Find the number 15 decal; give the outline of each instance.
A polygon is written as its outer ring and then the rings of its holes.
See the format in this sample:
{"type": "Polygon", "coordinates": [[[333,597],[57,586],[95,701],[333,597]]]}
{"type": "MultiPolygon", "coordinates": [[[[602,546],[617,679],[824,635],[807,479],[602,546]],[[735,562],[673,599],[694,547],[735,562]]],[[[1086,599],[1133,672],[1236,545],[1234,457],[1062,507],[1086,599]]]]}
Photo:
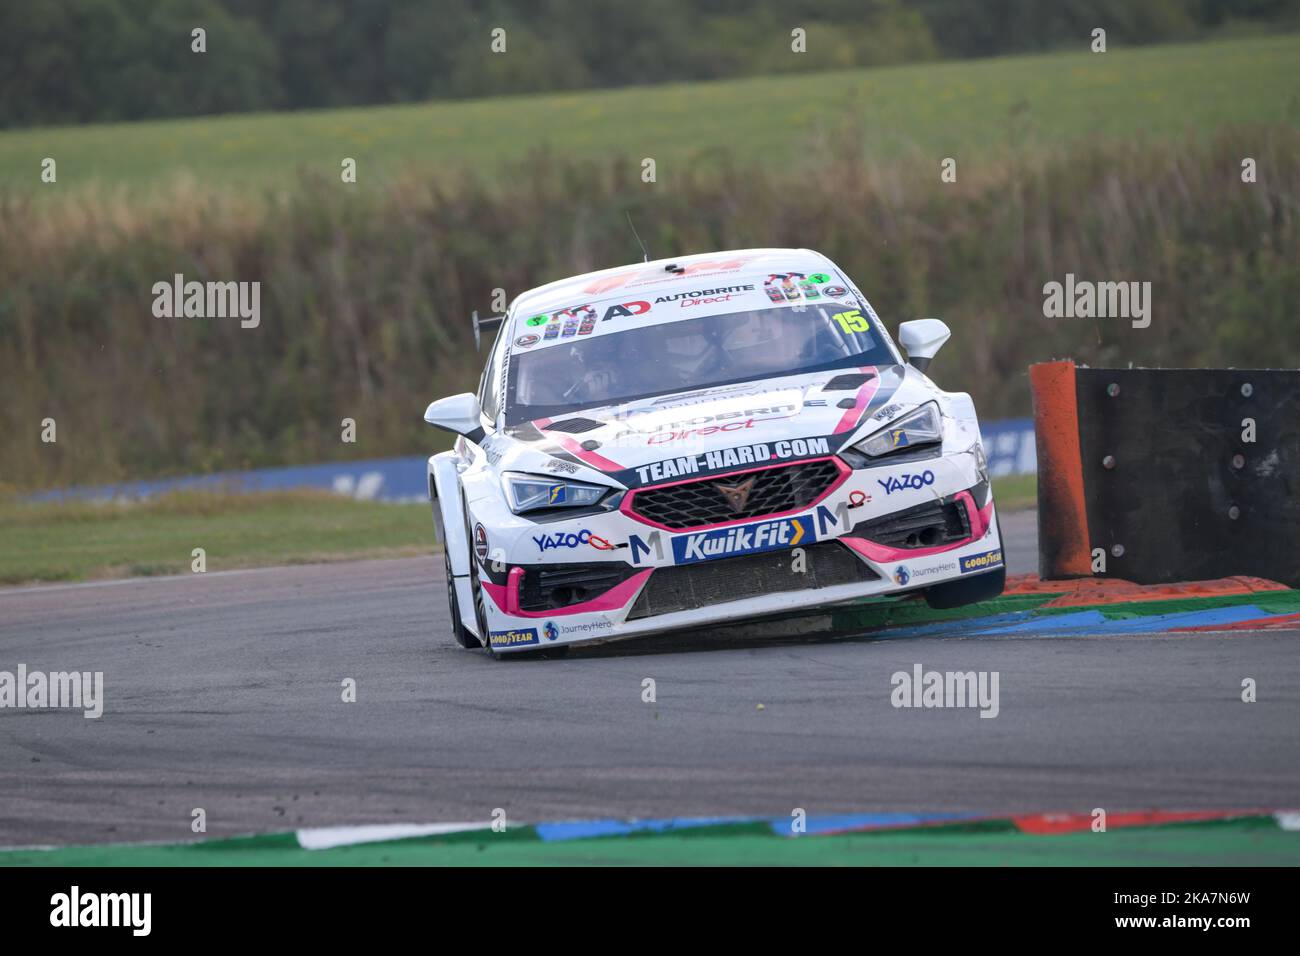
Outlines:
{"type": "Polygon", "coordinates": [[[839,324],[845,333],[860,333],[869,331],[869,320],[856,309],[836,314],[834,318],[839,324]]]}

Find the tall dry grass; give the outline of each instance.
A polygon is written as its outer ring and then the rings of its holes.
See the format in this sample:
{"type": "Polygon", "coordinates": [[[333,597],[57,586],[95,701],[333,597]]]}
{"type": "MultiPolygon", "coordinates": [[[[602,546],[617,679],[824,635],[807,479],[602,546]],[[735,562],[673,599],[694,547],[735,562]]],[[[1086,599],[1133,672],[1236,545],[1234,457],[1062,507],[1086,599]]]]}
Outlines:
{"type": "Polygon", "coordinates": [[[826,252],[853,276],[888,323],[935,314],[952,325],[955,337],[933,369],[941,385],[971,391],[986,418],[1028,413],[1027,364],[1066,355],[1091,364],[1294,366],[1300,358],[1297,198],[1300,194],[1300,130],[1275,127],[1224,131],[1212,139],[1170,143],[1114,142],[1003,155],[995,164],[959,163],[957,184],[943,184],[933,156],[879,164],[864,151],[860,134],[811,145],[804,165],[777,170],[723,155],[648,186],[634,163],[575,163],[536,153],[493,182],[469,172],[432,179],[410,176],[381,189],[306,179],[286,193],[209,192],[183,181],[141,202],[114,193],[74,193],[61,200],[0,195],[0,482],[20,487],[423,451],[438,443],[420,419],[428,399],[473,386],[479,370],[467,319],[472,309],[489,312],[493,288],[512,295],[546,280],[639,259],[623,218],[628,210],[656,256],[754,246],[808,246],[826,252]],[[1071,272],[1084,279],[1151,281],[1154,299],[1152,327],[1137,331],[1121,320],[1044,319],[1042,286],[1071,272]],[[151,285],[178,272],[194,280],[254,280],[262,282],[262,326],[244,331],[236,320],[154,318],[151,285]],[[358,443],[340,443],[340,419],[356,418],[358,443]],[[41,444],[40,421],[57,420],[58,444],[41,444]],[[1258,183],[1240,182],[1244,155],[1258,161],[1258,183]]]}

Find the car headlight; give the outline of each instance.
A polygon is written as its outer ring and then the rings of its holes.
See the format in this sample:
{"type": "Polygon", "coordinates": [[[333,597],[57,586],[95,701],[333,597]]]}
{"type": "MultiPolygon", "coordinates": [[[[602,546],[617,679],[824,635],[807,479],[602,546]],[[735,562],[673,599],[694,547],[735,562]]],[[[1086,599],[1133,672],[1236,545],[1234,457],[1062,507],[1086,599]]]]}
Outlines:
{"type": "Polygon", "coordinates": [[[544,509],[595,506],[614,489],[604,486],[547,477],[508,473],[503,476],[503,485],[512,510],[516,514],[544,509]]]}
{"type": "Polygon", "coordinates": [[[893,422],[852,446],[856,450],[870,457],[875,458],[942,441],[942,419],[937,403],[930,402],[893,422]]]}

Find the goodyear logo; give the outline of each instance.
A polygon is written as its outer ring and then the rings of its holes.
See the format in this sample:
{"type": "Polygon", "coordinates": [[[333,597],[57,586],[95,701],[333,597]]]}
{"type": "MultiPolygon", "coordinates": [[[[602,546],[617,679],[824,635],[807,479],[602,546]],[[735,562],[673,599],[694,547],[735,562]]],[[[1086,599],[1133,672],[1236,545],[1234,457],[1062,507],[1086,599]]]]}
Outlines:
{"type": "Polygon", "coordinates": [[[816,538],[811,515],[801,517],[772,520],[685,535],[674,538],[672,544],[674,557],[677,564],[686,564],[718,558],[791,548],[812,543],[816,538]]]}
{"type": "Polygon", "coordinates": [[[534,645],[539,643],[538,632],[535,628],[515,629],[490,633],[490,643],[495,647],[507,647],[527,645],[534,645]]]}
{"type": "Polygon", "coordinates": [[[1003,564],[1003,557],[1001,549],[998,549],[980,554],[966,557],[960,559],[960,569],[962,574],[981,571],[993,568],[1003,564]]]}

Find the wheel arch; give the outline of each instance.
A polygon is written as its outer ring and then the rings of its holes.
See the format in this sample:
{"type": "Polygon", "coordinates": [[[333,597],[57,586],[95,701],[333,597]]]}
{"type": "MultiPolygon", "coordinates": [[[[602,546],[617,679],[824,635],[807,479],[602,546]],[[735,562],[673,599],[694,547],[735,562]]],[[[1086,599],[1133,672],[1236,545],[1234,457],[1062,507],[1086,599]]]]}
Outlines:
{"type": "Polygon", "coordinates": [[[458,577],[470,574],[469,534],[464,522],[463,500],[454,452],[448,451],[431,457],[428,462],[428,477],[432,506],[439,524],[443,546],[447,551],[453,575],[458,577]]]}

